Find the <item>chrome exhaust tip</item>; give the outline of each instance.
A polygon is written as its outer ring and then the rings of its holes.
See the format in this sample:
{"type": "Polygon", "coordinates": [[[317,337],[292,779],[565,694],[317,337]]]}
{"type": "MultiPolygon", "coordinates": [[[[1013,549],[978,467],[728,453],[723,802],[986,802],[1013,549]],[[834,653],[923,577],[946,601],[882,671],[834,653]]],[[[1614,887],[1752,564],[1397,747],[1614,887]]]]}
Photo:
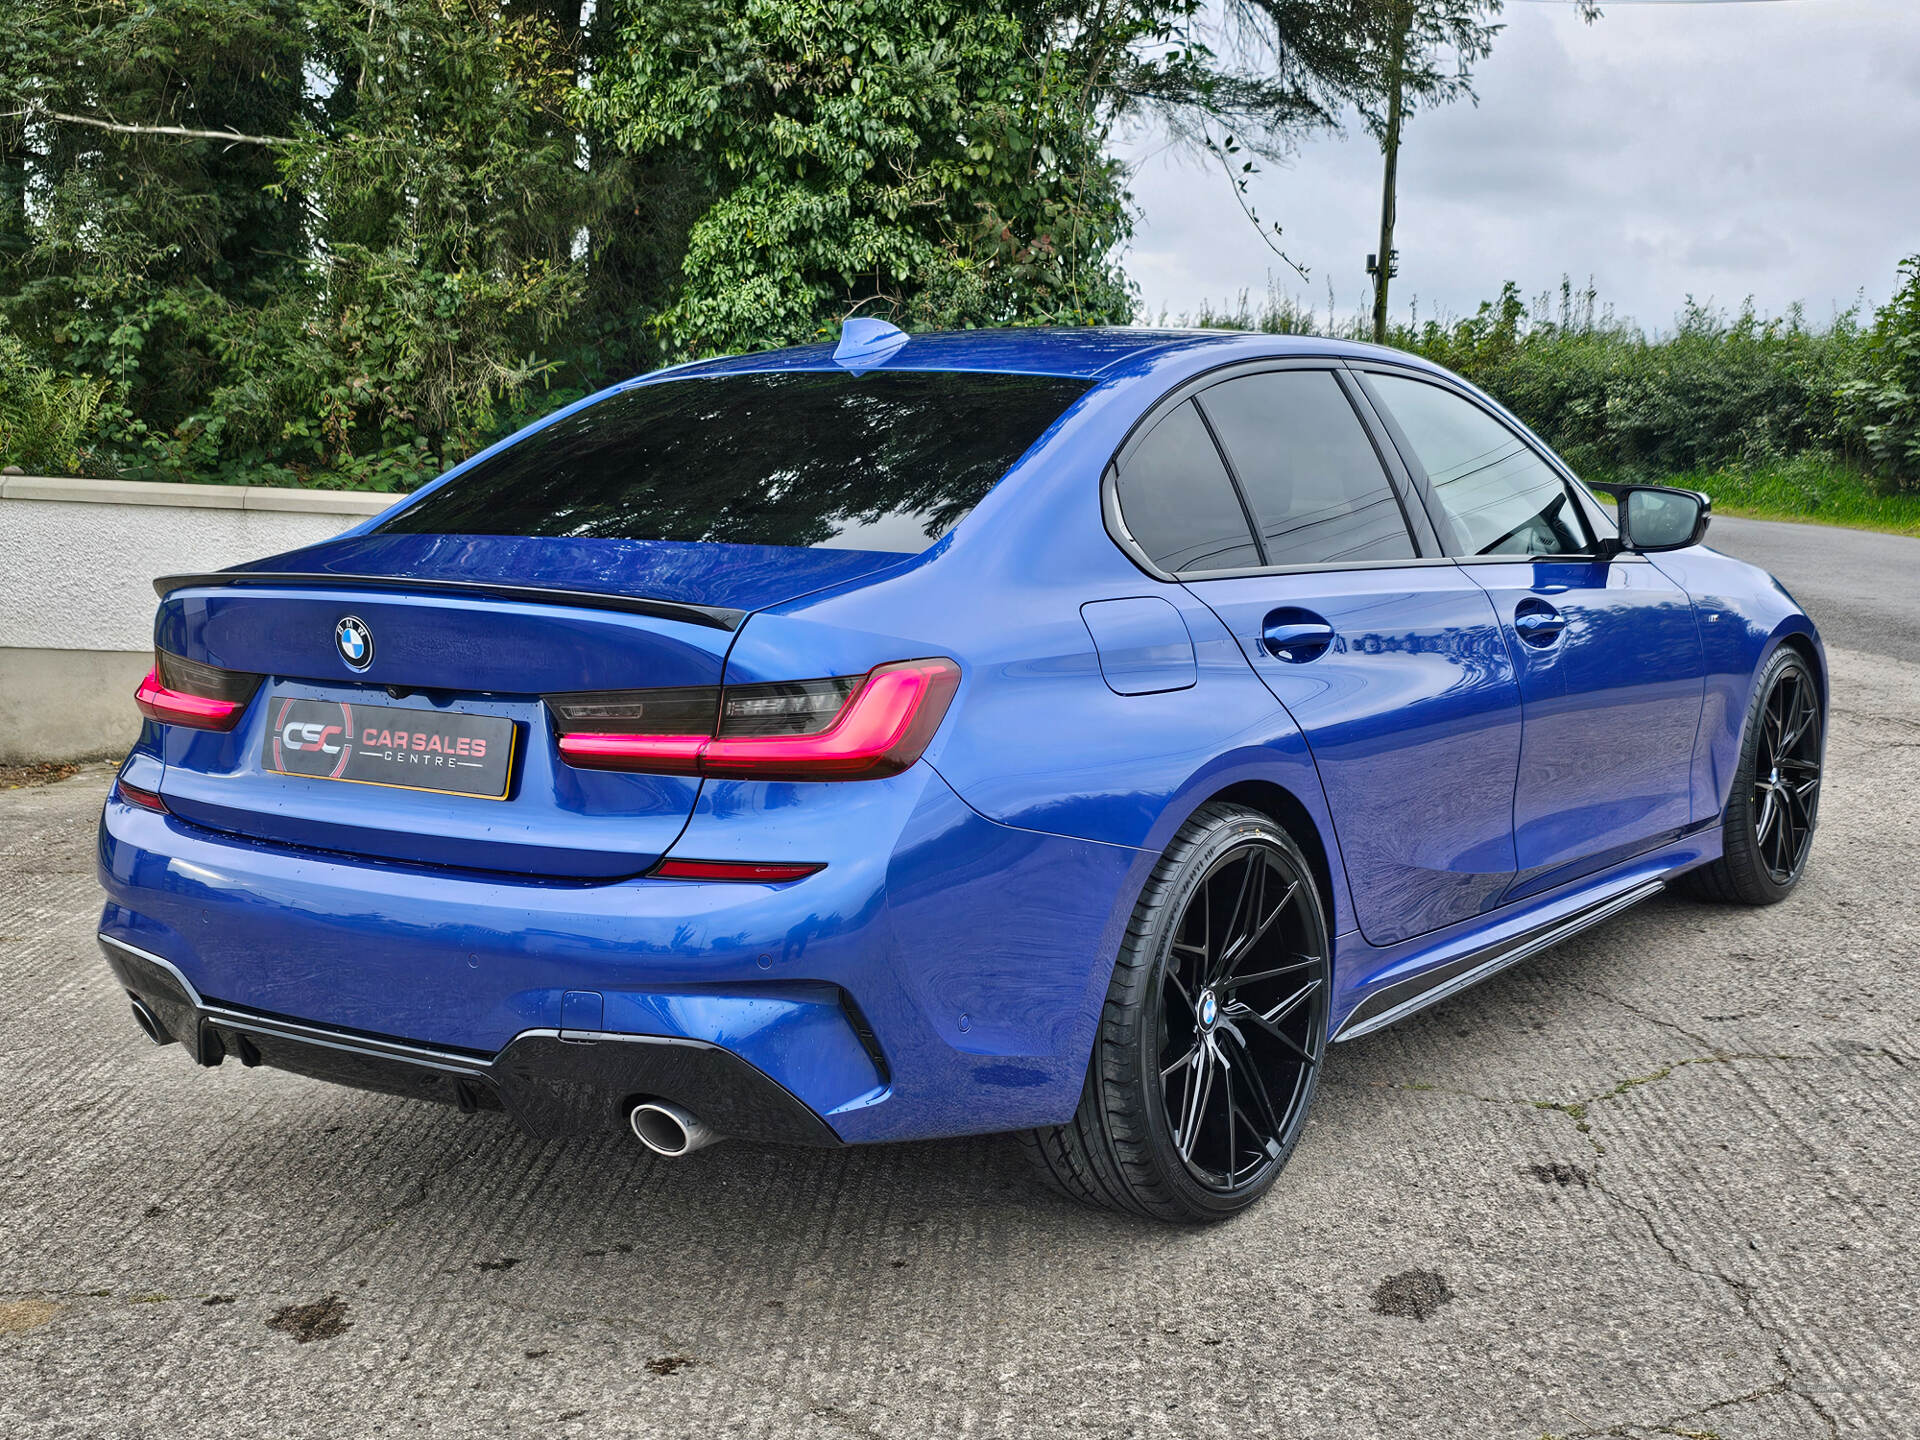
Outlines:
{"type": "Polygon", "coordinates": [[[634,1105],[629,1114],[629,1124],[637,1138],[650,1150],[664,1157],[677,1158],[714,1143],[723,1138],[687,1110],[668,1102],[649,1100],[634,1105]]]}
{"type": "Polygon", "coordinates": [[[154,1044],[163,1046],[174,1043],[175,1039],[146,1004],[138,998],[132,998],[131,1007],[134,1018],[141,1029],[154,1044]]]}

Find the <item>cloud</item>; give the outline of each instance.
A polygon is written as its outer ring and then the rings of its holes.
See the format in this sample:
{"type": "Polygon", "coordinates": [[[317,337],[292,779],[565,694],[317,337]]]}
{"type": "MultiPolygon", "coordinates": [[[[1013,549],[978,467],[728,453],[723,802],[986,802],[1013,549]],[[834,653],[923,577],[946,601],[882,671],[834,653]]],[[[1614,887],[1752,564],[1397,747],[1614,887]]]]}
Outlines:
{"type": "MultiPolygon", "coordinates": [[[[1735,306],[1750,294],[1769,312],[1803,300],[1815,316],[1891,290],[1897,261],[1920,250],[1920,7],[1907,0],[1805,0],[1782,5],[1613,5],[1593,28],[1553,5],[1510,4],[1502,42],[1475,78],[1482,103],[1415,117],[1403,156],[1396,310],[1418,297],[1422,311],[1469,312],[1510,278],[1530,293],[1593,277],[1604,301],[1650,325],[1666,324],[1688,295],[1735,306]]],[[[1285,226],[1285,248],[1315,272],[1309,287],[1284,270],[1241,216],[1219,171],[1179,160],[1144,136],[1130,148],[1141,219],[1128,261],[1150,311],[1181,311],[1265,285],[1269,273],[1324,310],[1328,281],[1343,313],[1366,303],[1365,255],[1377,247],[1379,157],[1357,128],[1346,139],[1311,142],[1289,167],[1267,169],[1252,186],[1260,214],[1285,226]]]]}

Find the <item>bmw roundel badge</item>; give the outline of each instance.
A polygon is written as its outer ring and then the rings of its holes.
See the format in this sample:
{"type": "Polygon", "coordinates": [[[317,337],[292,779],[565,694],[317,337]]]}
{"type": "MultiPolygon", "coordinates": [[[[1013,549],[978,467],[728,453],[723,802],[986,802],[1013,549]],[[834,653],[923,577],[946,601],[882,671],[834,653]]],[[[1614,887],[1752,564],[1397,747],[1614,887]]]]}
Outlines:
{"type": "Polygon", "coordinates": [[[374,655],[374,641],[369,627],[359,617],[349,616],[338,621],[335,631],[336,647],[341,657],[349,667],[357,671],[365,671],[370,665],[374,655]]]}

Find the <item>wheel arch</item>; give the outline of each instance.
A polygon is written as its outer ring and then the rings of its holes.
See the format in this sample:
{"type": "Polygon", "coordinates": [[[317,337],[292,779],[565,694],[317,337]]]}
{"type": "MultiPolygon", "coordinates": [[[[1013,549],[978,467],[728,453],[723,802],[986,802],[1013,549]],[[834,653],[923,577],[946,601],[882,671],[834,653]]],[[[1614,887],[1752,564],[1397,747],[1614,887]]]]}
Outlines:
{"type": "Polygon", "coordinates": [[[1830,710],[1830,685],[1824,650],[1815,633],[1809,627],[1785,627],[1776,632],[1774,643],[1755,670],[1756,677],[1778,649],[1789,648],[1799,653],[1812,671],[1820,696],[1823,715],[1830,710]]]}
{"type": "Polygon", "coordinates": [[[1817,631],[1805,614],[1796,612],[1780,622],[1760,646],[1742,680],[1736,680],[1728,716],[1737,715],[1740,722],[1724,733],[1724,758],[1713,763],[1714,780],[1708,781],[1715,815],[1723,815],[1730,801],[1732,785],[1747,734],[1747,724],[1762,675],[1782,649],[1790,649],[1809,665],[1820,701],[1824,733],[1831,706],[1830,683],[1824,650],[1817,631]]]}
{"type": "Polygon", "coordinates": [[[1338,932],[1340,911],[1333,882],[1332,859],[1312,812],[1288,789],[1271,779],[1249,779],[1228,786],[1203,799],[1199,804],[1226,803],[1241,805],[1265,815],[1286,831],[1301,848],[1309,862],[1328,926],[1329,939],[1338,932]]]}
{"type": "MultiPolygon", "coordinates": [[[[1183,826],[1204,805],[1223,802],[1242,805],[1269,818],[1294,838],[1309,861],[1331,938],[1355,929],[1354,909],[1336,827],[1304,741],[1296,729],[1273,746],[1255,754],[1240,752],[1228,761],[1191,777],[1160,813],[1143,848],[1156,865],[1183,826]]],[[[1139,880],[1142,890],[1154,865],[1148,865],[1139,880]]],[[[1128,903],[1137,903],[1139,890],[1134,891],[1128,903]]]]}

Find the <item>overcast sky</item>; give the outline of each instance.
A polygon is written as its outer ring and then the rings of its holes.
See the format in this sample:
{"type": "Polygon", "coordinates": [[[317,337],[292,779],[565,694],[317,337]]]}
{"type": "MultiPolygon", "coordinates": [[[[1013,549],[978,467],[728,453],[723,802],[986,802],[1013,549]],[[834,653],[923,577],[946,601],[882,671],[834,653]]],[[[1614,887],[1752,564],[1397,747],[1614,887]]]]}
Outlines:
{"type": "MultiPolygon", "coordinates": [[[[1891,292],[1898,260],[1920,250],[1920,0],[1779,0],[1775,3],[1610,4],[1592,28],[1558,5],[1509,0],[1505,32],[1475,77],[1481,103],[1415,116],[1402,153],[1395,311],[1468,313],[1511,277],[1528,294],[1592,276],[1604,301],[1651,328],[1665,327],[1688,294],[1733,306],[1749,295],[1773,313],[1800,299],[1816,319],[1852,303],[1862,289],[1877,304],[1891,292]]],[[[1379,152],[1356,124],[1345,137],[1311,140],[1288,167],[1267,167],[1251,187],[1261,218],[1282,223],[1287,251],[1313,271],[1310,285],[1284,271],[1239,212],[1222,173],[1142,135],[1125,146],[1141,216],[1126,266],[1140,286],[1147,318],[1266,288],[1268,274],[1325,311],[1329,278],[1343,315],[1369,302],[1364,257],[1378,245],[1379,152]]]]}

